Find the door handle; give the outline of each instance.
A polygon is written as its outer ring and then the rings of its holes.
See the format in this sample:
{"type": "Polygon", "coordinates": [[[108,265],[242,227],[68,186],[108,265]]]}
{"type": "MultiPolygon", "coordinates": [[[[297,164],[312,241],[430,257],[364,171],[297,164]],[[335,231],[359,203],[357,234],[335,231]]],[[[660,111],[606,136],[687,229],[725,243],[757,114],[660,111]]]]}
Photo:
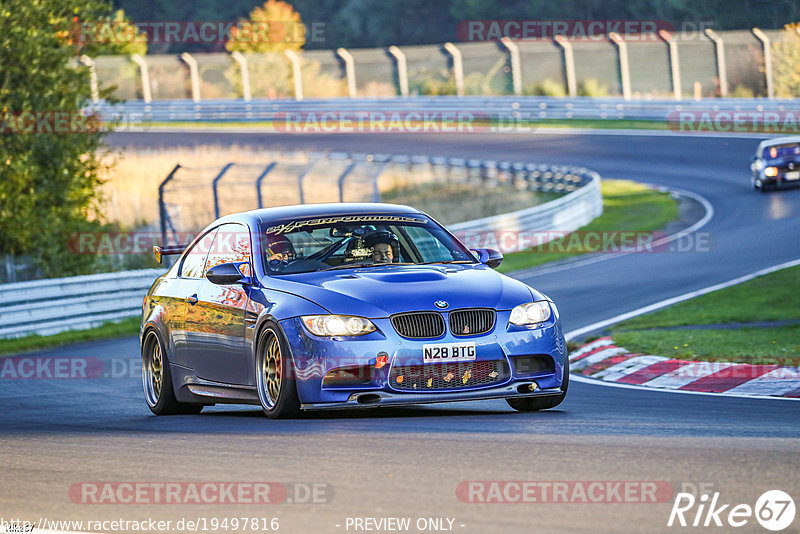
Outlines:
{"type": "Polygon", "coordinates": [[[193,295],[187,298],[187,302],[192,305],[194,305],[198,302],[198,298],[197,294],[193,294],[193,295]]]}

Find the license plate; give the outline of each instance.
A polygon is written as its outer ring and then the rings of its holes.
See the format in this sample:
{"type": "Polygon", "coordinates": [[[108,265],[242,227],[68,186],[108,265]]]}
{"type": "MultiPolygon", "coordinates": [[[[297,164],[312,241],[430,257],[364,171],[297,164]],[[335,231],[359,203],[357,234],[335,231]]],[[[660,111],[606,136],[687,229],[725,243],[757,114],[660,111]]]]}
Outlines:
{"type": "Polygon", "coordinates": [[[791,171],[793,172],[788,172],[784,175],[786,180],[796,180],[800,179],[800,171],[791,171]]]}
{"type": "Polygon", "coordinates": [[[475,342],[465,342],[461,343],[423,344],[423,363],[441,363],[457,361],[471,361],[476,359],[475,342]]]}

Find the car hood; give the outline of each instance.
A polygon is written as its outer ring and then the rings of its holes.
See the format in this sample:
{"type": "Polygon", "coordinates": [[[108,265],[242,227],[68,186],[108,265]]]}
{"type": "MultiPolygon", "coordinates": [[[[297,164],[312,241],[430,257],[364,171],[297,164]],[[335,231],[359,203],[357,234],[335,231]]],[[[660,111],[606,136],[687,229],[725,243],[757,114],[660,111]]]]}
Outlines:
{"type": "Polygon", "coordinates": [[[448,310],[469,307],[487,307],[500,310],[510,309],[519,304],[544,298],[541,294],[519,281],[500,274],[484,265],[409,265],[308,273],[267,278],[267,285],[272,288],[297,294],[320,305],[332,313],[366,316],[372,318],[386,317],[396,313],[421,310],[436,310],[435,302],[442,300],[448,303],[448,310]]]}

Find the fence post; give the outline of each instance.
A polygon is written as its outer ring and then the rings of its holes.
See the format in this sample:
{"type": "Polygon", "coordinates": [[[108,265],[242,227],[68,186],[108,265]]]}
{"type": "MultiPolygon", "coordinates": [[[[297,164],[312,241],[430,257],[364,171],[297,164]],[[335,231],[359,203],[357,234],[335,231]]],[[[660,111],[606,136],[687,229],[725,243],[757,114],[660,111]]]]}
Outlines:
{"type": "Polygon", "coordinates": [[[319,160],[311,160],[308,164],[298,176],[297,178],[297,182],[299,193],[299,203],[304,205],[305,201],[304,199],[303,182],[304,178],[308,175],[319,160]]]}
{"type": "Polygon", "coordinates": [[[176,172],[181,168],[181,164],[176,164],[175,166],[164,180],[159,184],[158,191],[158,198],[160,222],[160,226],[162,237],[162,245],[167,245],[166,234],[167,222],[169,217],[164,202],[164,189],[166,184],[173,179],[176,172]]]}
{"type": "Polygon", "coordinates": [[[559,47],[562,53],[562,66],[567,92],[570,97],[577,97],[577,89],[575,69],[574,56],[571,44],[563,35],[556,35],[554,39],[554,44],[559,47]]]}
{"type": "Polygon", "coordinates": [[[677,44],[670,34],[664,30],[659,30],[658,35],[667,45],[667,51],[670,68],[670,76],[675,100],[682,100],[682,91],[680,73],[680,68],[677,44]]]}
{"type": "Polygon", "coordinates": [[[345,72],[347,80],[348,94],[349,98],[357,98],[356,74],[355,76],[354,59],[351,53],[344,48],[339,47],[336,51],[336,54],[345,62],[345,72]]]}
{"type": "Polygon", "coordinates": [[[277,162],[272,162],[266,167],[258,177],[256,181],[257,198],[257,202],[258,208],[262,208],[263,206],[261,188],[261,184],[263,180],[273,169],[277,164],[277,162]]]}
{"type": "Polygon", "coordinates": [[[214,206],[215,218],[219,218],[220,214],[218,196],[218,183],[224,175],[235,163],[227,163],[221,170],[217,176],[213,179],[212,186],[213,192],[214,206]]]}
{"type": "Polygon", "coordinates": [[[243,97],[244,101],[249,102],[251,99],[251,93],[248,64],[245,56],[240,51],[234,51],[231,55],[234,60],[239,64],[241,75],[241,80],[243,92],[243,97]]]}
{"type": "Polygon", "coordinates": [[[285,56],[289,59],[292,64],[294,91],[295,100],[299,101],[303,101],[303,89],[301,67],[299,54],[292,50],[285,50],[284,52],[285,56]]]}
{"type": "Polygon", "coordinates": [[[501,42],[509,52],[510,57],[513,93],[517,96],[522,95],[521,65],[519,47],[512,40],[507,37],[502,37],[501,42]]]}
{"type": "Polygon", "coordinates": [[[339,198],[339,202],[344,202],[344,195],[343,190],[344,186],[344,182],[347,177],[353,170],[356,166],[357,162],[351,159],[349,164],[338,178],[339,198]]]}
{"type": "Polygon", "coordinates": [[[145,59],[140,54],[131,54],[131,60],[139,66],[142,87],[143,101],[148,104],[152,102],[151,84],[150,83],[148,66],[145,59]]]}
{"type": "Polygon", "coordinates": [[[753,35],[761,42],[764,59],[765,79],[768,96],[769,99],[774,99],[774,90],[772,69],[771,46],[769,37],[762,31],[758,28],[752,28],[753,35]]]}
{"type": "Polygon", "coordinates": [[[464,96],[463,62],[461,52],[453,43],[448,42],[443,45],[444,50],[450,54],[453,62],[453,70],[456,88],[456,92],[457,96],[464,96]]]}
{"type": "Polygon", "coordinates": [[[16,268],[12,254],[6,254],[5,259],[5,265],[7,281],[8,283],[12,283],[16,282],[16,268]]]}
{"type": "Polygon", "coordinates": [[[79,58],[81,63],[89,68],[90,79],[90,83],[91,99],[93,103],[99,103],[99,97],[98,80],[94,61],[87,55],[83,55],[79,58]]]}
{"type": "Polygon", "coordinates": [[[400,93],[401,97],[408,97],[409,91],[408,81],[407,62],[404,52],[396,46],[393,45],[388,47],[387,51],[394,57],[397,70],[400,93]]]}
{"type": "Polygon", "coordinates": [[[200,94],[199,75],[199,71],[197,62],[193,56],[187,52],[183,52],[180,57],[189,66],[190,72],[192,98],[194,102],[199,102],[201,99],[200,94]]]}
{"type": "Polygon", "coordinates": [[[608,37],[614,45],[617,51],[618,66],[622,91],[623,99],[626,100],[631,100],[630,76],[628,56],[627,48],[627,44],[621,36],[615,32],[611,32],[608,37]]]}
{"type": "Polygon", "coordinates": [[[726,70],[726,66],[724,48],[724,43],[721,37],[708,27],[704,32],[707,37],[714,44],[716,61],[717,73],[719,79],[720,97],[727,97],[728,89],[726,70]]]}

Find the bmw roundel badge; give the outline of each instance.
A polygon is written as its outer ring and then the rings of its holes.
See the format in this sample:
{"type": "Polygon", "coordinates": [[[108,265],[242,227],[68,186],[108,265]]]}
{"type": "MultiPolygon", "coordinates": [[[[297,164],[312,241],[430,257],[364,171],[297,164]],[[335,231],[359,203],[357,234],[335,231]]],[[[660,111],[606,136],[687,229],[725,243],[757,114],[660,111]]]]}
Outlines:
{"type": "Polygon", "coordinates": [[[438,300],[434,303],[437,308],[444,309],[448,307],[449,305],[446,301],[440,300],[438,300]]]}

